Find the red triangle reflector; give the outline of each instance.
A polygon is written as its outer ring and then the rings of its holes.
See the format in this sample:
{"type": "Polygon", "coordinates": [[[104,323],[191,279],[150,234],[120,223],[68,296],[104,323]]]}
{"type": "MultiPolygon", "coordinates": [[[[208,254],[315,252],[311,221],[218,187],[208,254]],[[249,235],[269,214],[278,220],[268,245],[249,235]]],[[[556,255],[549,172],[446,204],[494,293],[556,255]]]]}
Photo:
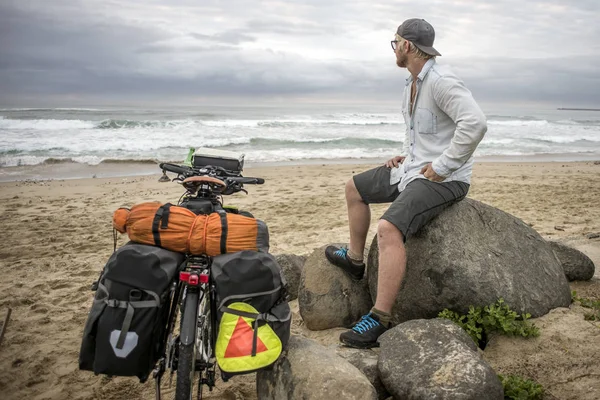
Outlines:
{"type": "MultiPolygon", "coordinates": [[[[228,358],[248,356],[252,356],[252,346],[254,333],[252,327],[241,317],[239,317],[228,344],[224,356],[228,358]]],[[[260,338],[261,337],[257,337],[257,343],[256,352],[257,354],[268,350],[260,338]]]]}

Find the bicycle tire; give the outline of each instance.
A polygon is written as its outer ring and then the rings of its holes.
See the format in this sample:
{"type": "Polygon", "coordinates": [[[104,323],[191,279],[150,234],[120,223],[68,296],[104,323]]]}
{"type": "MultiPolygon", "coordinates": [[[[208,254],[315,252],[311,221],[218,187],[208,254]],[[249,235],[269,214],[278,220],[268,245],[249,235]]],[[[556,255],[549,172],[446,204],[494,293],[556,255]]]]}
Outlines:
{"type": "MultiPolygon", "coordinates": [[[[213,343],[213,339],[211,335],[212,329],[211,316],[212,316],[209,297],[208,295],[204,295],[198,306],[200,313],[199,319],[200,321],[197,332],[198,335],[197,340],[200,362],[200,367],[202,368],[199,372],[201,378],[198,388],[198,399],[202,399],[202,392],[204,384],[209,377],[208,376],[210,368],[210,360],[213,355],[214,350],[213,343]]],[[[209,390],[212,390],[210,384],[206,384],[209,386],[209,390]]]]}
{"type": "MultiPolygon", "coordinates": [[[[180,339],[178,352],[177,373],[175,400],[190,400],[193,396],[195,368],[196,366],[196,338],[194,337],[187,345],[180,339]]],[[[196,292],[195,296],[190,294],[186,295],[184,306],[181,314],[180,331],[184,332],[184,326],[189,323],[188,318],[193,316],[195,320],[194,325],[197,326],[197,316],[198,296],[196,292]],[[196,311],[186,313],[185,310],[194,310],[196,311]]],[[[193,329],[195,336],[197,329],[193,329]]]]}

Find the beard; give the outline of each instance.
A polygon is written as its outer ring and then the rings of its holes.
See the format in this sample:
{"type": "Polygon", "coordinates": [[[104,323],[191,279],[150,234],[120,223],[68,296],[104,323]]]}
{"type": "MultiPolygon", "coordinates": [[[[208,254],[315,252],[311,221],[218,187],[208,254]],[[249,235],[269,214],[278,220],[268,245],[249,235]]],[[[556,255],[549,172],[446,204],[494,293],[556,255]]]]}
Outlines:
{"type": "Polygon", "coordinates": [[[398,67],[402,68],[406,68],[407,60],[408,58],[406,53],[399,52],[401,53],[399,54],[397,54],[396,63],[398,67]]]}
{"type": "Polygon", "coordinates": [[[408,61],[408,54],[407,54],[400,49],[399,50],[397,54],[396,52],[396,65],[400,67],[401,68],[406,68],[406,64],[408,61]]]}

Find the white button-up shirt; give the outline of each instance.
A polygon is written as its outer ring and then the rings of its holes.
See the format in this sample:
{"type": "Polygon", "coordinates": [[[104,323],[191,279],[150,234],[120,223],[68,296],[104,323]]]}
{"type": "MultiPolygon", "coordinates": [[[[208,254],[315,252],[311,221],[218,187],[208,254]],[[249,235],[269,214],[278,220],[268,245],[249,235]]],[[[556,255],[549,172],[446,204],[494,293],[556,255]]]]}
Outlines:
{"type": "Polygon", "coordinates": [[[411,115],[410,108],[411,87],[413,80],[412,74],[407,80],[403,96],[402,110],[406,126],[406,133],[402,153],[406,158],[400,167],[392,170],[391,185],[399,181],[398,188],[400,192],[413,180],[424,177],[420,172],[423,167],[431,162],[435,173],[446,178],[443,182],[460,181],[470,184],[473,162],[473,153],[487,130],[486,117],[463,82],[445,66],[437,65],[435,59],[431,59],[426,62],[417,78],[416,87],[416,95],[411,115]]]}

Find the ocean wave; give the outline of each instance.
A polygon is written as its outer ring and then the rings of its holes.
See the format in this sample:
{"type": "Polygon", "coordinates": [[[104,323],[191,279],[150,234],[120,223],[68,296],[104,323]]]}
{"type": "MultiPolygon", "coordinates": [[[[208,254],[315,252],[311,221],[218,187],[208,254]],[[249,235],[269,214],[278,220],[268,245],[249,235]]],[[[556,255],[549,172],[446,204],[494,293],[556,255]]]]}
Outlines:
{"type": "Polygon", "coordinates": [[[474,155],[475,159],[488,156],[501,157],[526,156],[530,156],[534,157],[539,156],[568,156],[575,160],[579,159],[582,155],[587,159],[595,159],[596,157],[600,157],[600,152],[591,150],[575,151],[547,150],[540,151],[528,150],[508,150],[500,153],[492,151],[488,149],[478,149],[474,155]]]}
{"type": "Polygon", "coordinates": [[[308,121],[298,120],[290,120],[288,121],[263,121],[258,123],[258,126],[271,127],[283,127],[325,125],[356,125],[360,126],[379,125],[399,125],[403,123],[399,121],[361,120],[312,120],[308,121]]]}
{"type": "Polygon", "coordinates": [[[588,145],[592,145],[600,143],[600,135],[584,135],[580,134],[576,135],[567,135],[551,134],[544,132],[538,133],[532,132],[534,133],[523,133],[518,135],[514,135],[510,137],[498,137],[498,134],[494,134],[485,136],[481,143],[482,145],[493,146],[501,146],[520,147],[523,143],[538,144],[560,145],[565,144],[569,145],[574,144],[579,144],[583,146],[588,145]]]}
{"type": "Polygon", "coordinates": [[[383,121],[357,120],[324,120],[314,119],[312,120],[296,119],[294,120],[224,120],[198,121],[198,124],[211,127],[232,127],[255,128],[282,128],[305,127],[343,125],[369,126],[370,125],[399,125],[403,122],[383,121]]]}
{"type": "MultiPolygon", "coordinates": [[[[368,119],[280,119],[259,120],[239,119],[197,120],[193,119],[165,120],[145,120],[107,119],[100,121],[92,121],[72,119],[12,119],[5,116],[0,116],[0,128],[10,130],[22,130],[26,129],[37,130],[86,129],[108,129],[112,130],[145,128],[146,129],[197,129],[203,127],[226,128],[249,128],[254,129],[267,128],[299,128],[345,126],[400,126],[405,125],[401,117],[396,120],[368,119]]],[[[600,121],[592,120],[560,120],[556,121],[540,120],[528,120],[514,119],[498,120],[489,118],[487,124],[491,126],[526,127],[541,127],[550,125],[559,126],[600,126],[600,121]]]]}
{"type": "Polygon", "coordinates": [[[119,159],[109,158],[107,159],[102,159],[99,164],[128,164],[132,163],[139,164],[156,164],[164,161],[161,161],[154,159],[141,159],[129,158],[119,159]]]}
{"type": "Polygon", "coordinates": [[[194,121],[183,121],[179,120],[175,121],[166,120],[162,121],[145,121],[127,120],[107,119],[95,124],[95,128],[102,129],[119,129],[142,128],[173,128],[177,126],[188,126],[194,123],[194,121]]]}
{"type": "Polygon", "coordinates": [[[35,111],[41,111],[45,112],[50,111],[86,111],[84,112],[93,111],[105,111],[107,110],[92,108],[1,108],[0,111],[9,112],[35,111]]]}
{"type": "Polygon", "coordinates": [[[358,118],[363,119],[377,119],[396,118],[399,111],[396,113],[387,114],[385,113],[339,113],[323,114],[322,116],[326,118],[333,119],[354,119],[358,118]]]}
{"type": "Polygon", "coordinates": [[[584,146],[591,143],[600,143],[600,136],[596,137],[576,137],[554,136],[549,136],[542,138],[523,138],[525,140],[536,143],[562,144],[580,144],[584,146]]]}
{"type": "Polygon", "coordinates": [[[553,122],[560,125],[580,125],[581,123],[575,120],[571,119],[567,119],[565,120],[560,120],[553,122]]]}
{"type": "Polygon", "coordinates": [[[544,126],[550,123],[546,120],[523,120],[519,119],[515,120],[498,120],[488,119],[488,125],[493,125],[516,126],[544,126]]]}
{"type": "MultiPolygon", "coordinates": [[[[345,159],[354,160],[379,158],[383,160],[398,154],[399,147],[384,146],[366,149],[362,148],[338,148],[334,153],[328,148],[313,149],[315,148],[258,149],[242,151],[247,162],[309,161],[314,160],[338,160],[345,159]]],[[[154,165],[162,162],[181,163],[183,158],[181,154],[172,153],[158,158],[150,158],[125,156],[121,158],[117,157],[85,156],[61,157],[49,157],[25,155],[14,157],[0,157],[0,167],[19,167],[41,165],[62,165],[67,166],[72,163],[76,169],[78,165],[120,165],[135,164],[154,165]]],[[[488,156],[502,156],[570,155],[574,157],[581,155],[600,158],[600,149],[592,150],[583,149],[553,148],[535,146],[530,148],[526,146],[522,148],[504,148],[481,146],[476,150],[475,157],[488,156]]]]}
{"type": "MultiPolygon", "coordinates": [[[[72,119],[17,119],[0,116],[0,129],[15,130],[22,130],[27,129],[36,130],[97,129],[110,129],[114,130],[143,128],[150,129],[194,129],[202,127],[229,128],[281,128],[343,126],[402,126],[404,122],[401,117],[395,120],[387,119],[287,119],[252,120],[246,119],[226,119],[204,120],[189,119],[169,120],[145,120],[107,119],[100,121],[95,121],[72,119]]],[[[600,120],[560,120],[556,121],[511,119],[501,120],[489,118],[487,124],[493,126],[528,127],[538,127],[550,125],[600,126],[600,120]]]]}
{"type": "Polygon", "coordinates": [[[559,120],[555,122],[556,124],[561,125],[568,125],[579,126],[583,125],[592,126],[600,126],[600,119],[598,120],[592,120],[586,119],[582,120],[576,119],[567,119],[563,120],[559,120]]]}
{"type": "Polygon", "coordinates": [[[335,151],[339,149],[344,149],[355,148],[364,150],[379,147],[386,148],[398,148],[402,146],[402,142],[400,139],[396,140],[373,138],[336,137],[328,138],[299,138],[291,139],[259,138],[254,137],[250,139],[247,143],[232,143],[225,146],[208,146],[239,151],[243,150],[252,151],[263,149],[271,150],[276,149],[281,149],[285,150],[302,148],[303,149],[318,151],[325,148],[329,152],[335,151]]]}
{"type": "Polygon", "coordinates": [[[358,139],[339,137],[333,137],[329,138],[307,138],[285,139],[256,138],[252,138],[249,143],[256,146],[267,145],[285,146],[289,145],[302,144],[316,144],[320,143],[323,144],[327,143],[332,144],[337,144],[345,142],[348,143],[354,141],[361,141],[364,139],[358,139]]]}
{"type": "Polygon", "coordinates": [[[376,158],[388,159],[397,153],[394,149],[384,148],[374,148],[367,150],[355,148],[339,149],[333,153],[330,149],[281,149],[252,152],[248,152],[245,158],[247,162],[267,162],[317,160],[330,160],[353,159],[358,160],[376,158]]]}
{"type": "Polygon", "coordinates": [[[26,155],[8,158],[0,157],[0,167],[13,167],[24,166],[69,164],[88,165],[93,166],[103,164],[158,164],[162,162],[181,163],[183,159],[179,159],[175,156],[170,159],[160,160],[148,158],[107,158],[95,156],[63,157],[49,157],[26,155]]]}
{"type": "Polygon", "coordinates": [[[122,129],[145,128],[172,128],[206,126],[206,127],[241,128],[280,128],[320,126],[327,125],[356,125],[360,126],[379,125],[400,125],[403,121],[390,121],[359,119],[333,119],[329,120],[309,119],[263,120],[226,119],[216,120],[173,120],[151,121],[123,120],[107,119],[96,124],[96,128],[103,129],[122,129]]]}
{"type": "Polygon", "coordinates": [[[13,130],[36,130],[41,131],[56,130],[79,129],[92,129],[95,127],[95,123],[90,121],[76,120],[39,119],[8,119],[0,119],[0,129],[13,130]]]}
{"type": "Polygon", "coordinates": [[[515,143],[518,139],[506,138],[499,138],[501,139],[496,138],[484,137],[483,142],[482,140],[481,145],[491,146],[498,145],[506,145],[515,143]]]}
{"type": "Polygon", "coordinates": [[[49,157],[51,158],[47,158],[42,161],[42,164],[49,165],[62,164],[71,163],[75,163],[75,162],[72,158],[68,157],[64,158],[57,158],[49,157]]]}

